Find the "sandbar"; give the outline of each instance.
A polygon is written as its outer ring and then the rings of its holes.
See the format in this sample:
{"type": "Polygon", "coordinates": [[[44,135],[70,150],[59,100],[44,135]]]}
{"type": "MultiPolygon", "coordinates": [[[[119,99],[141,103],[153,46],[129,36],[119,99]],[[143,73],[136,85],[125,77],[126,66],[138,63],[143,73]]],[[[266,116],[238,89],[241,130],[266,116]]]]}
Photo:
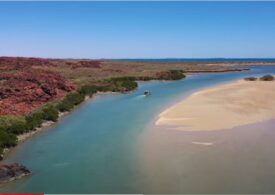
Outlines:
{"type": "Polygon", "coordinates": [[[172,129],[188,131],[209,131],[226,129],[230,129],[234,127],[250,124],[272,119],[275,119],[275,81],[248,81],[241,80],[226,84],[202,90],[191,95],[182,101],[162,112],[155,123],[158,126],[166,126],[172,129]]]}

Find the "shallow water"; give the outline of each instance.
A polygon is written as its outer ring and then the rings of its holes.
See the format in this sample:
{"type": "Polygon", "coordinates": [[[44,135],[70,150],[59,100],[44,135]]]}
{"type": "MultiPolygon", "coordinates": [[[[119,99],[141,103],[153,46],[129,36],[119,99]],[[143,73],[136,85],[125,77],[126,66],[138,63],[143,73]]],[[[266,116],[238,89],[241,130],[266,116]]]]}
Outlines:
{"type": "Polygon", "coordinates": [[[215,193],[222,194],[227,193],[250,194],[255,193],[259,194],[275,192],[275,163],[274,165],[275,155],[274,151],[275,145],[275,121],[268,121],[262,123],[244,126],[227,130],[204,132],[189,132],[161,129],[154,129],[149,132],[143,144],[144,148],[140,154],[140,158],[142,158],[143,171],[148,181],[147,192],[152,193],[194,193],[198,194],[211,193],[215,193]]]}
{"type": "Polygon", "coordinates": [[[204,192],[215,193],[239,193],[243,192],[254,193],[275,192],[273,185],[275,173],[274,160],[275,138],[272,129],[275,124],[271,122],[234,129],[208,133],[192,133],[168,131],[164,129],[154,129],[150,124],[154,121],[158,114],[168,106],[200,89],[239,79],[249,75],[275,74],[275,67],[251,67],[252,71],[212,74],[198,74],[190,76],[183,80],[172,82],[140,82],[138,90],[129,94],[101,95],[96,97],[56,124],[56,126],[28,140],[15,149],[4,162],[18,162],[24,164],[33,172],[32,176],[21,179],[1,186],[0,192],[10,192],[79,193],[200,193],[204,192]],[[213,142],[213,146],[206,146],[193,144],[190,142],[213,142]],[[142,95],[144,90],[150,90],[153,95],[146,97],[142,95]]]}

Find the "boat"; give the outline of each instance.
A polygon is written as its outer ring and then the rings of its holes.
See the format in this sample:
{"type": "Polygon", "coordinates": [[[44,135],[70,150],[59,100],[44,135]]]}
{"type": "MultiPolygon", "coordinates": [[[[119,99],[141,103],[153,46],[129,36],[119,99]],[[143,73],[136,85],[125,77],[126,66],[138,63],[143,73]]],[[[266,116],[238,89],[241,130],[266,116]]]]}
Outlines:
{"type": "Polygon", "coordinates": [[[145,97],[146,96],[151,95],[151,92],[147,90],[145,91],[144,92],[145,97]]]}

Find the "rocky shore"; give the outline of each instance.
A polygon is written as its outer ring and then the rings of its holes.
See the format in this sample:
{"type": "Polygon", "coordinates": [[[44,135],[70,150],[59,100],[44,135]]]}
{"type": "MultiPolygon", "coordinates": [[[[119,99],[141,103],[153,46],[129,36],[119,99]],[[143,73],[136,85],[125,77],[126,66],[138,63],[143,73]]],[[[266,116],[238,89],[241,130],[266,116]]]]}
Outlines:
{"type": "Polygon", "coordinates": [[[10,164],[0,164],[0,183],[4,183],[9,182],[14,180],[19,179],[23,177],[31,174],[31,172],[24,166],[17,163],[14,163],[10,164]]]}

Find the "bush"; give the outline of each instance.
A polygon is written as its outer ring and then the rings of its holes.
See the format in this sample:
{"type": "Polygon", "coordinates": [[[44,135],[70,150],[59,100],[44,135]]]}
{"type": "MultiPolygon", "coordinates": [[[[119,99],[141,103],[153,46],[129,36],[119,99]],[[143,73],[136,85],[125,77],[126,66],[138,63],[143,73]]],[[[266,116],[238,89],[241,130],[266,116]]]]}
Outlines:
{"type": "Polygon", "coordinates": [[[258,79],[255,77],[247,77],[245,78],[244,79],[244,80],[249,81],[256,81],[258,79]]]}
{"type": "Polygon", "coordinates": [[[9,133],[17,134],[21,134],[25,132],[27,128],[27,125],[25,119],[21,117],[7,116],[2,116],[4,117],[0,117],[0,129],[9,133]]]}
{"type": "Polygon", "coordinates": [[[43,120],[43,113],[41,112],[36,112],[34,113],[33,113],[25,117],[25,118],[27,125],[27,129],[29,130],[33,130],[38,127],[41,127],[43,120]]]}
{"type": "Polygon", "coordinates": [[[62,101],[57,105],[57,109],[61,112],[69,111],[75,106],[73,104],[68,101],[62,100],[64,101],[62,101]]]}
{"type": "Polygon", "coordinates": [[[0,130],[0,160],[2,160],[3,154],[3,148],[8,147],[12,147],[16,145],[17,145],[17,138],[14,134],[10,133],[7,132],[1,129],[0,130]]]}
{"type": "Polygon", "coordinates": [[[98,91],[98,87],[93,85],[84,85],[86,86],[82,86],[78,91],[78,93],[84,95],[84,96],[88,95],[91,96],[98,91]]]}
{"type": "Polygon", "coordinates": [[[116,91],[121,92],[130,91],[136,89],[137,87],[138,86],[136,81],[134,80],[137,78],[133,77],[120,77],[116,78],[113,78],[106,80],[108,82],[114,85],[112,86],[114,87],[110,87],[108,88],[112,91],[116,91]]]}
{"type": "Polygon", "coordinates": [[[261,79],[259,80],[264,81],[273,81],[274,79],[275,78],[271,75],[265,75],[259,78],[261,79]]]}
{"type": "Polygon", "coordinates": [[[3,153],[4,149],[2,148],[7,148],[11,147],[16,146],[17,142],[17,137],[12,133],[10,133],[4,130],[3,127],[0,127],[0,159],[1,161],[3,157],[3,153]]]}
{"type": "Polygon", "coordinates": [[[85,97],[85,95],[77,93],[71,93],[67,94],[67,95],[64,100],[60,102],[57,106],[57,109],[62,112],[66,111],[70,111],[74,106],[79,104],[84,101],[85,97]]]}
{"type": "Polygon", "coordinates": [[[52,105],[49,105],[45,106],[42,110],[42,119],[45,120],[53,121],[57,121],[58,117],[58,112],[57,108],[52,105]]]}
{"type": "Polygon", "coordinates": [[[7,132],[0,129],[0,146],[1,148],[8,147],[12,147],[16,145],[17,143],[17,138],[14,134],[10,133],[7,132]]]}
{"type": "Polygon", "coordinates": [[[172,70],[168,71],[170,72],[170,79],[173,80],[178,80],[186,77],[184,76],[186,75],[184,75],[182,70],[172,70]]]}
{"type": "Polygon", "coordinates": [[[84,101],[85,97],[83,94],[74,93],[70,93],[66,96],[65,100],[70,102],[74,105],[77,105],[84,101]]]}
{"type": "Polygon", "coordinates": [[[146,81],[155,80],[155,78],[154,77],[144,76],[139,76],[138,78],[137,76],[135,80],[142,81],[146,81]]]}
{"type": "Polygon", "coordinates": [[[114,82],[119,81],[119,82],[122,81],[135,81],[136,78],[134,77],[129,77],[131,76],[127,77],[117,77],[109,79],[109,80],[114,82]]]}
{"type": "Polygon", "coordinates": [[[17,135],[20,134],[21,134],[27,131],[27,125],[25,120],[17,120],[19,121],[14,121],[8,129],[8,131],[12,133],[17,135]]]}
{"type": "Polygon", "coordinates": [[[112,91],[112,87],[108,86],[99,86],[97,87],[98,91],[99,91],[103,92],[112,91]]]}
{"type": "Polygon", "coordinates": [[[126,90],[126,91],[130,91],[135,89],[139,86],[138,85],[134,80],[124,80],[126,81],[122,81],[120,84],[120,86],[126,90]]]}
{"type": "Polygon", "coordinates": [[[184,73],[183,70],[168,70],[170,71],[158,72],[156,75],[156,79],[159,80],[179,80],[186,77],[185,76],[183,73],[184,73]]]}

